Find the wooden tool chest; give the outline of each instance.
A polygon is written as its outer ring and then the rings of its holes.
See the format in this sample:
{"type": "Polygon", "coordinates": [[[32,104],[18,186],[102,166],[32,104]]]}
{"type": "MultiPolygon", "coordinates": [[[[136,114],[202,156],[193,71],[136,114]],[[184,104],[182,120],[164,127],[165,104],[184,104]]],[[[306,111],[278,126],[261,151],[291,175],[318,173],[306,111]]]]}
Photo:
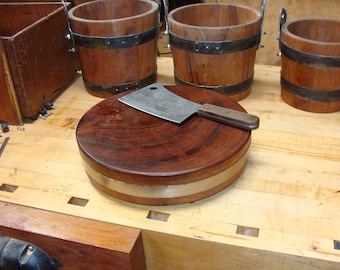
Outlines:
{"type": "MultiPolygon", "coordinates": [[[[73,80],[76,74],[78,65],[78,58],[76,54],[69,51],[72,47],[72,42],[65,37],[68,31],[68,27],[65,10],[61,2],[29,2],[21,3],[0,3],[0,31],[2,46],[0,44],[0,55],[1,59],[0,80],[1,85],[0,90],[1,96],[0,103],[1,107],[0,114],[0,120],[5,121],[11,124],[21,124],[24,117],[33,118],[38,116],[40,109],[44,107],[45,103],[51,101],[59,94],[61,90],[73,80]]],[[[70,7],[70,3],[65,4],[70,7]]]]}

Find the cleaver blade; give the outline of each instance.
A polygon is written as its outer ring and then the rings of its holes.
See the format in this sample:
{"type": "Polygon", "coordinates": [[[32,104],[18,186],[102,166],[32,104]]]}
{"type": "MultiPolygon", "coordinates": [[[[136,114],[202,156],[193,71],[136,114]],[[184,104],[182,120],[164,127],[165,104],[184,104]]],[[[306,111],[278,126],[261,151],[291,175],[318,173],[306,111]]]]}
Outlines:
{"type": "Polygon", "coordinates": [[[154,83],[128,94],[118,98],[119,101],[127,105],[143,112],[157,117],[166,120],[179,124],[181,123],[194,114],[225,124],[238,128],[248,130],[253,130],[258,128],[259,124],[259,117],[243,112],[241,112],[210,104],[199,104],[178,96],[170,91],[162,85],[157,83],[154,83]]]}

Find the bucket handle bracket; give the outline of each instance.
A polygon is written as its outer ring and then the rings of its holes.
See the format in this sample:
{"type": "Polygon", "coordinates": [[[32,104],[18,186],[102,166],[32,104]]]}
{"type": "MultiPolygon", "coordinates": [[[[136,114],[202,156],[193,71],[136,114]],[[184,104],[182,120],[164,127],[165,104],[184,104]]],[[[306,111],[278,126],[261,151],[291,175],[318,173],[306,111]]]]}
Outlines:
{"type": "Polygon", "coordinates": [[[64,0],[62,0],[62,2],[63,6],[67,21],[68,32],[65,37],[67,39],[71,40],[72,44],[72,48],[68,50],[70,51],[69,52],[75,53],[77,50],[76,51],[76,46],[74,36],[71,25],[70,20],[68,14],[68,9],[64,0]]]}
{"type": "Polygon", "coordinates": [[[279,21],[279,35],[277,39],[278,41],[279,39],[279,45],[280,49],[278,53],[277,52],[277,56],[281,56],[281,33],[283,25],[286,23],[287,19],[287,12],[285,8],[281,8],[280,12],[279,21]]]}
{"type": "Polygon", "coordinates": [[[260,11],[261,15],[260,28],[260,36],[258,45],[258,49],[263,48],[264,48],[264,45],[261,44],[261,39],[262,35],[264,35],[267,33],[263,31],[263,25],[265,10],[266,4],[266,0],[262,0],[261,2],[260,11]]]}

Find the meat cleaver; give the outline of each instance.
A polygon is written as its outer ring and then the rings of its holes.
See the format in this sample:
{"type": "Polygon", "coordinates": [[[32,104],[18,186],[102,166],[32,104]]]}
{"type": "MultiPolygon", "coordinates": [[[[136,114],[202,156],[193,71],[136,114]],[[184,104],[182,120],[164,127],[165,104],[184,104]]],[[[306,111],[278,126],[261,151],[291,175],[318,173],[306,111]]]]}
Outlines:
{"type": "Polygon", "coordinates": [[[253,130],[259,127],[259,119],[257,116],[241,112],[210,104],[204,104],[202,105],[188,100],[173,93],[160,84],[154,83],[128,94],[118,98],[119,101],[131,107],[154,116],[179,124],[192,115],[196,113],[200,116],[228,125],[247,130],[253,130]]]}

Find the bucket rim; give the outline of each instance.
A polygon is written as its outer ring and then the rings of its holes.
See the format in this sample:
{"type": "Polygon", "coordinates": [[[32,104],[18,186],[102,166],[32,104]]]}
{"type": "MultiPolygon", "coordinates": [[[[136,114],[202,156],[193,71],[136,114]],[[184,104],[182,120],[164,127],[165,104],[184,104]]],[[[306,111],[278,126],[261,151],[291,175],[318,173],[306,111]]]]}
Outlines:
{"type": "Polygon", "coordinates": [[[226,3],[198,3],[196,4],[186,5],[175,9],[168,13],[168,21],[172,20],[174,22],[178,25],[181,26],[186,26],[193,29],[204,29],[209,30],[225,28],[237,28],[242,27],[253,24],[261,20],[262,16],[259,11],[251,7],[245,5],[226,3]],[[223,26],[198,26],[190,24],[185,24],[176,20],[173,18],[173,14],[181,10],[190,8],[196,6],[233,6],[245,9],[254,12],[255,16],[255,19],[251,20],[250,21],[246,23],[233,25],[223,26]]]}
{"type": "Polygon", "coordinates": [[[68,17],[72,20],[81,22],[94,23],[103,23],[118,22],[122,22],[128,20],[135,19],[143,16],[150,15],[159,9],[159,5],[156,2],[147,0],[138,0],[136,1],[143,2],[144,2],[151,5],[151,7],[148,11],[141,14],[136,15],[117,19],[106,19],[98,20],[82,18],[75,15],[74,16],[74,12],[78,9],[88,5],[95,5],[96,3],[103,2],[107,2],[111,0],[96,0],[94,1],[86,2],[79,5],[77,5],[71,8],[68,12],[68,17]]]}
{"type": "Polygon", "coordinates": [[[290,26],[296,23],[300,23],[314,21],[318,21],[329,22],[338,23],[340,28],[340,20],[335,19],[323,18],[304,18],[300,19],[297,19],[288,21],[282,25],[281,32],[282,36],[282,32],[286,35],[297,40],[303,41],[304,42],[318,45],[331,46],[340,46],[340,34],[339,37],[339,41],[329,42],[331,41],[323,41],[312,39],[306,38],[293,33],[287,28],[290,26]]]}

